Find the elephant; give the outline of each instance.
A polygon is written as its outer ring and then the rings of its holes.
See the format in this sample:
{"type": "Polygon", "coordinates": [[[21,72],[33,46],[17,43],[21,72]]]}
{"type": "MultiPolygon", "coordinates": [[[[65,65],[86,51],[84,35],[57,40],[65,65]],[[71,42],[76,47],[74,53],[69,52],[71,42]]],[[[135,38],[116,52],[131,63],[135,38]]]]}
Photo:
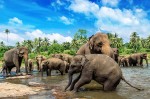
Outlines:
{"type": "Polygon", "coordinates": [[[78,55],[93,54],[105,54],[113,58],[114,59],[113,51],[111,47],[110,48],[110,43],[107,35],[99,32],[97,33],[96,34],[91,36],[87,42],[88,43],[86,43],[80,47],[76,54],[78,55]]]}
{"type": "Polygon", "coordinates": [[[120,67],[122,64],[121,59],[122,61],[122,58],[126,57],[124,56],[119,56],[118,59],[118,63],[120,67]]]}
{"type": "Polygon", "coordinates": [[[119,54],[119,52],[118,48],[112,48],[114,56],[114,60],[118,63],[119,63],[118,60],[119,54]]]}
{"type": "Polygon", "coordinates": [[[41,62],[47,59],[46,58],[46,57],[42,55],[39,55],[35,57],[36,62],[37,66],[37,69],[40,73],[41,69],[41,62]]]}
{"type": "Polygon", "coordinates": [[[103,90],[106,91],[110,91],[115,90],[117,86],[120,82],[122,80],[132,87],[138,90],[144,90],[136,87],[135,87],[132,85],[127,81],[126,80],[123,75],[121,69],[117,63],[110,57],[108,55],[100,54],[90,54],[86,55],[78,55],[74,56],[69,69],[68,76],[69,77],[69,81],[66,87],[65,88],[65,92],[70,85],[70,91],[74,90],[76,93],[80,87],[91,82],[91,80],[94,80],[100,84],[104,85],[103,86],[103,90]],[[73,75],[74,74],[76,73],[80,73],[78,77],[74,79],[73,83],[72,81],[73,75]]]}
{"type": "Polygon", "coordinates": [[[66,67],[66,68],[65,72],[68,73],[69,67],[70,64],[72,60],[72,56],[68,54],[53,54],[52,57],[61,59],[61,60],[65,61],[66,67]],[[66,64],[66,62],[67,62],[67,63],[66,64]]]}
{"type": "Polygon", "coordinates": [[[130,67],[131,66],[143,66],[143,59],[147,60],[146,61],[147,66],[148,68],[148,64],[147,53],[134,53],[136,54],[131,54],[128,58],[130,67]]]}
{"type": "Polygon", "coordinates": [[[126,65],[126,67],[130,66],[129,63],[128,57],[123,57],[120,61],[120,66],[121,64],[124,68],[126,65]]]}
{"type": "Polygon", "coordinates": [[[16,66],[7,67],[5,63],[2,64],[2,69],[1,74],[2,72],[3,76],[8,76],[9,73],[11,76],[11,69],[16,66]]]}
{"type": "Polygon", "coordinates": [[[43,77],[43,71],[46,71],[48,77],[50,75],[51,77],[51,70],[59,70],[62,76],[64,74],[66,66],[65,68],[65,64],[64,61],[60,60],[62,59],[54,58],[50,58],[48,59],[47,59],[43,61],[42,60],[41,67],[41,74],[43,77]]]}
{"type": "Polygon", "coordinates": [[[32,59],[28,59],[28,71],[31,72],[33,71],[34,67],[34,61],[32,59]]]}
{"type": "Polygon", "coordinates": [[[15,67],[16,67],[16,74],[18,75],[19,72],[20,74],[20,69],[23,57],[25,61],[25,71],[27,75],[28,73],[28,69],[27,71],[28,65],[28,49],[25,47],[17,47],[19,48],[14,48],[9,50],[4,53],[4,61],[3,66],[6,68],[4,68],[6,71],[6,75],[8,75],[7,70],[8,70],[10,74],[12,68],[15,67]]]}

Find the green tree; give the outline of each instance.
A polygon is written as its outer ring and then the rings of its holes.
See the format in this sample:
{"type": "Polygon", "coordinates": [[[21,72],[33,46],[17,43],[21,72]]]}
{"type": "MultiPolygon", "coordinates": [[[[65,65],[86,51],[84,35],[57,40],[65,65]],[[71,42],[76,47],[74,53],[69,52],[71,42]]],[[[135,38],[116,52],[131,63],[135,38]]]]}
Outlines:
{"type": "Polygon", "coordinates": [[[71,43],[71,48],[74,50],[78,50],[80,46],[86,43],[87,41],[87,31],[83,29],[79,29],[75,34],[73,39],[71,43]]]}
{"type": "Polygon", "coordinates": [[[5,47],[5,45],[3,41],[1,41],[0,44],[1,47],[5,47]]]}
{"type": "Polygon", "coordinates": [[[16,47],[20,47],[21,46],[20,42],[16,42],[16,47]]]}
{"type": "Polygon", "coordinates": [[[130,48],[134,50],[134,52],[138,52],[139,51],[141,46],[140,42],[140,38],[136,32],[133,32],[130,37],[130,43],[129,41],[130,45],[130,48]]]}

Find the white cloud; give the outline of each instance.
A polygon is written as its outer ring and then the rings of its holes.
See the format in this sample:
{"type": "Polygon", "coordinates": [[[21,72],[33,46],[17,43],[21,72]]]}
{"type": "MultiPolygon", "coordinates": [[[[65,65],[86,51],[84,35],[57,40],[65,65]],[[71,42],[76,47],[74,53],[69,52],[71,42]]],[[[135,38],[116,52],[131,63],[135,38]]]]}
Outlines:
{"type": "Polygon", "coordinates": [[[47,34],[42,32],[42,31],[38,29],[36,30],[35,30],[31,32],[28,32],[24,33],[28,36],[27,37],[33,40],[35,38],[40,38],[38,37],[44,38],[45,37],[49,38],[50,41],[57,40],[59,44],[60,43],[67,42],[71,42],[72,38],[69,36],[66,37],[58,33],[47,34]]]}
{"type": "Polygon", "coordinates": [[[87,0],[75,0],[73,1],[72,1],[69,7],[69,9],[77,13],[82,13],[86,15],[84,16],[88,16],[93,15],[97,20],[95,22],[95,27],[98,29],[102,29],[106,31],[109,31],[114,33],[118,33],[119,36],[124,37],[122,38],[126,40],[125,41],[129,40],[129,36],[132,32],[136,32],[142,37],[144,37],[150,35],[149,33],[150,29],[150,20],[147,19],[147,14],[144,10],[139,8],[129,9],[122,9],[122,10],[118,8],[112,8],[105,6],[100,7],[96,4],[87,0]]]}
{"type": "Polygon", "coordinates": [[[8,35],[8,44],[7,41],[7,34],[3,32],[0,32],[0,41],[2,41],[6,44],[9,45],[15,45],[15,43],[19,41],[20,42],[21,42],[25,39],[19,35],[15,33],[11,33],[11,31],[8,35]]]}
{"type": "Polygon", "coordinates": [[[102,0],[102,4],[106,6],[108,5],[109,6],[116,7],[120,1],[121,0],[102,0]]]}
{"type": "Polygon", "coordinates": [[[95,10],[96,12],[99,8],[97,4],[96,6],[96,4],[91,2],[87,0],[74,0],[71,2],[71,6],[70,4],[69,9],[73,10],[74,12],[83,13],[89,15],[92,11],[92,13],[95,12],[96,14],[95,10]]]}
{"type": "Polygon", "coordinates": [[[64,5],[64,3],[59,0],[57,0],[56,3],[60,5],[64,5]]]}
{"type": "Polygon", "coordinates": [[[23,24],[22,21],[23,20],[21,20],[16,17],[12,18],[10,18],[9,21],[10,24],[23,24]]]}
{"type": "Polygon", "coordinates": [[[73,24],[73,21],[75,20],[71,19],[70,19],[64,16],[61,16],[60,19],[64,24],[68,25],[73,24]]]}

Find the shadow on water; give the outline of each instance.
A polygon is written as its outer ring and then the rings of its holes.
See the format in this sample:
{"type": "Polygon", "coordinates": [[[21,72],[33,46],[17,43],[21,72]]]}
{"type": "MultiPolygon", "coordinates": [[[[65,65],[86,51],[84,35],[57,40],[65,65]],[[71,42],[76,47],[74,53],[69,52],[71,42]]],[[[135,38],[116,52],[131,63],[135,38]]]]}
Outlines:
{"type": "MultiPolygon", "coordinates": [[[[110,92],[106,92],[102,91],[102,86],[93,81],[89,84],[86,85],[82,87],[78,93],[73,93],[68,91],[65,93],[72,93],[72,94],[62,98],[65,99],[79,98],[84,99],[149,99],[150,95],[150,83],[149,85],[150,79],[150,67],[143,67],[145,68],[137,67],[123,67],[122,70],[123,74],[127,81],[129,81],[131,84],[140,88],[144,88],[144,91],[138,91],[132,88],[125,83],[126,82],[121,81],[116,90],[117,91],[110,92]]],[[[68,77],[67,74],[63,76],[61,76],[54,71],[52,72],[52,76],[47,77],[46,74],[42,77],[41,78],[41,74],[35,71],[33,73],[34,77],[29,79],[19,79],[7,80],[1,76],[0,77],[0,82],[2,82],[6,81],[12,83],[18,84],[22,84],[27,85],[29,81],[30,82],[34,82],[47,84],[49,86],[57,86],[62,87],[59,89],[63,91],[64,87],[66,86],[68,81],[68,77]]],[[[52,91],[50,90],[44,90],[40,92],[36,95],[29,95],[20,97],[16,97],[13,99],[50,99],[54,99],[56,98],[52,95],[52,91]]],[[[62,99],[61,97],[60,99],[62,99]]]]}

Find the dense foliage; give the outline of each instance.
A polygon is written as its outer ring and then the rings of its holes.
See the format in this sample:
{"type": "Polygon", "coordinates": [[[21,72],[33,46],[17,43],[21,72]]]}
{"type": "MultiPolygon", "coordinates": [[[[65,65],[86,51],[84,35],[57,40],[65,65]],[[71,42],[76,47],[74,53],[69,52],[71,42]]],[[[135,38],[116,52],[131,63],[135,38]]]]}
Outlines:
{"type": "MultiPolygon", "coordinates": [[[[73,55],[74,55],[81,45],[83,45],[88,39],[87,35],[87,31],[83,29],[79,29],[75,34],[72,41],[70,42],[65,42],[61,44],[59,44],[55,39],[52,43],[48,38],[44,38],[38,37],[40,38],[36,38],[33,40],[25,40],[22,42],[17,42],[15,47],[25,46],[28,47],[29,51],[30,55],[29,53],[30,58],[34,58],[37,54],[41,54],[47,56],[48,58],[50,54],[57,53],[67,53],[73,55]]],[[[119,48],[120,53],[123,54],[128,54],[138,52],[150,52],[150,36],[149,36],[146,38],[142,38],[135,32],[133,32],[130,36],[130,40],[129,42],[125,42],[124,43],[123,38],[118,37],[117,33],[113,34],[111,33],[107,33],[108,37],[110,41],[111,47],[116,48],[116,47],[119,48]]],[[[7,46],[2,42],[0,42],[0,60],[2,60],[3,55],[5,51],[6,51],[13,47],[7,46]]]]}

